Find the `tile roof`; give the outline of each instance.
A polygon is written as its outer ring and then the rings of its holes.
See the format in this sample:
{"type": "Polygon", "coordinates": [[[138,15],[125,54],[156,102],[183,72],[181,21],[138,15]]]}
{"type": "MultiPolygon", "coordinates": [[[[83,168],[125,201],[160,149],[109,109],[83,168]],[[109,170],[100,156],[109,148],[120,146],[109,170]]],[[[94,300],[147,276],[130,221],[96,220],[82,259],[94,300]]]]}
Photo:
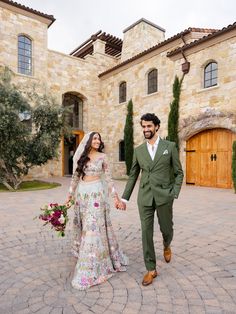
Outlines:
{"type": "Polygon", "coordinates": [[[15,2],[16,1],[6,0],[0,0],[0,2],[2,2],[13,6],[29,12],[37,15],[48,19],[52,21],[51,22],[48,26],[49,27],[55,20],[54,16],[53,15],[49,15],[36,10],[28,7],[19,3],[15,2]]]}
{"type": "Polygon", "coordinates": [[[181,47],[179,47],[167,53],[167,57],[173,56],[174,55],[182,51],[184,51],[199,44],[208,40],[212,38],[214,38],[218,36],[235,28],[236,28],[236,22],[232,24],[230,24],[226,27],[224,27],[220,30],[217,30],[213,32],[212,33],[205,36],[192,42],[181,47]]]}
{"type": "Polygon", "coordinates": [[[99,77],[101,77],[129,63],[159,48],[160,47],[164,46],[169,43],[183,36],[192,32],[199,32],[208,33],[210,30],[210,32],[214,32],[218,31],[214,29],[198,28],[195,28],[189,27],[189,28],[161,42],[154,46],[149,48],[138,54],[130,58],[111,68],[99,74],[99,77]]]}

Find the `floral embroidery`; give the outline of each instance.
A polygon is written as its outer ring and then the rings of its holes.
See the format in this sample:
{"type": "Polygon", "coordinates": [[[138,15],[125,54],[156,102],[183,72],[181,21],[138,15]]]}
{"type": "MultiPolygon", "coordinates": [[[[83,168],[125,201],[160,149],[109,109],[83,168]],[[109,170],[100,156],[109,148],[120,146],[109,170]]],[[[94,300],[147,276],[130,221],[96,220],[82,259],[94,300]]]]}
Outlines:
{"type": "Polygon", "coordinates": [[[108,199],[107,188],[110,192],[115,191],[105,156],[104,154],[103,157],[89,163],[85,171],[91,174],[93,168],[93,175],[101,176],[101,180],[89,182],[80,181],[73,175],[70,192],[75,197],[74,216],[73,226],[74,232],[74,238],[72,250],[73,255],[78,258],[72,282],[72,287],[82,290],[101,283],[109,279],[115,271],[125,271],[128,263],[128,259],[119,248],[112,225],[110,217],[110,207],[108,199]],[[102,179],[103,174],[105,180],[102,179]]]}

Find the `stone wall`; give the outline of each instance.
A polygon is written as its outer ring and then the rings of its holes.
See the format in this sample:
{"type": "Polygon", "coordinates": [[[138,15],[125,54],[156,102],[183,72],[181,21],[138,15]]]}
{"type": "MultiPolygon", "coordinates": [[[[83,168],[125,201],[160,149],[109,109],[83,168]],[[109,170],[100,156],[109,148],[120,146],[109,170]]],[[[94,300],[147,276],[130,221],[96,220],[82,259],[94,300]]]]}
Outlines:
{"type": "Polygon", "coordinates": [[[121,58],[121,62],[122,62],[155,45],[156,45],[165,39],[165,30],[158,26],[145,20],[146,19],[142,19],[135,23],[126,29],[124,31],[124,36],[122,50],[121,58]]]}
{"type": "MultiPolygon", "coordinates": [[[[163,40],[164,32],[143,21],[135,24],[125,31],[123,48],[121,58],[114,58],[104,53],[105,44],[101,41],[95,42],[94,54],[81,59],[61,53],[47,49],[47,24],[37,19],[0,7],[0,18],[1,22],[0,35],[0,65],[7,65],[15,73],[14,82],[20,85],[23,90],[30,90],[34,85],[38,93],[52,94],[61,106],[64,93],[72,92],[78,95],[84,100],[83,127],[84,131],[96,130],[100,132],[105,142],[106,151],[112,163],[114,177],[122,177],[125,173],[125,164],[119,161],[119,141],[123,139],[123,134],[128,100],[132,98],[134,107],[134,135],[135,147],[144,141],[139,122],[141,114],[148,112],[155,112],[161,120],[160,136],[165,137],[167,133],[167,127],[169,108],[172,97],[172,87],[175,75],[182,76],[181,64],[185,61],[182,54],[169,58],[165,54],[184,44],[183,40],[178,38],[155,50],[100,77],[98,75],[127,59],[163,40]],[[17,37],[20,33],[30,37],[33,42],[33,76],[26,76],[17,73],[17,37]],[[147,73],[154,68],[158,69],[158,92],[147,95],[147,73]],[[127,102],[119,104],[119,84],[123,81],[127,81],[127,102]]],[[[222,127],[236,132],[236,71],[236,33],[231,33],[229,37],[215,38],[213,42],[207,41],[203,44],[187,51],[186,56],[190,64],[190,71],[185,76],[183,83],[180,101],[180,123],[179,127],[181,160],[185,165],[185,151],[186,141],[193,135],[207,128],[222,127]],[[211,60],[218,62],[218,85],[214,87],[203,89],[203,76],[204,66],[211,60]]],[[[49,162],[43,167],[33,169],[28,177],[43,177],[62,174],[61,145],[58,158],[49,162]]],[[[190,42],[207,34],[196,31],[186,35],[184,41],[190,42]]]]}
{"type": "MultiPolygon", "coordinates": [[[[179,127],[180,135],[180,149],[181,159],[185,168],[185,156],[186,140],[195,134],[206,129],[219,127],[229,129],[236,133],[236,76],[235,72],[236,66],[236,46],[235,42],[236,36],[220,42],[188,55],[188,60],[191,65],[189,73],[185,75],[182,87],[180,103],[180,123],[179,127]],[[203,88],[203,80],[204,66],[211,60],[218,62],[218,85],[210,88],[203,88]]],[[[135,145],[139,145],[143,140],[142,132],[139,125],[139,119],[142,114],[146,112],[155,112],[161,120],[160,136],[165,137],[167,134],[167,125],[169,109],[169,105],[172,100],[172,86],[175,75],[182,76],[181,66],[184,61],[181,57],[174,60],[166,57],[166,52],[162,52],[154,57],[146,59],[142,62],[132,65],[116,74],[103,78],[101,88],[102,92],[104,119],[107,119],[106,128],[102,131],[109,148],[109,153],[114,163],[118,162],[119,150],[118,142],[123,138],[123,132],[125,121],[127,103],[118,104],[118,89],[119,83],[123,80],[127,82],[127,101],[132,97],[134,108],[134,129],[135,145]],[[146,72],[155,66],[158,70],[158,92],[147,96],[146,88],[147,82],[146,72]]],[[[114,175],[118,177],[122,175],[122,171],[121,167],[114,167],[114,175]]]]}
{"type": "MultiPolygon", "coordinates": [[[[0,34],[1,41],[0,58],[0,64],[7,64],[13,72],[17,73],[18,61],[17,49],[18,43],[18,35],[22,34],[28,36],[32,40],[33,70],[33,75],[31,79],[36,79],[41,81],[45,81],[47,74],[47,25],[41,22],[30,17],[25,16],[0,7],[0,19],[1,23],[0,34]]],[[[23,77],[25,75],[18,75],[23,77]]]]}
{"type": "MultiPolygon", "coordinates": [[[[100,103],[100,83],[98,74],[117,64],[117,60],[113,57],[100,52],[96,50],[93,56],[89,55],[85,57],[85,60],[47,49],[47,25],[42,22],[10,10],[0,7],[0,15],[1,25],[0,32],[1,38],[0,45],[0,65],[7,66],[13,71],[13,81],[24,92],[30,91],[33,87],[38,94],[51,94],[60,106],[62,102],[63,93],[72,92],[78,94],[84,101],[84,116],[83,118],[84,124],[83,128],[85,132],[92,129],[102,131],[98,122],[100,103]],[[31,38],[33,47],[32,57],[33,59],[33,76],[28,76],[17,73],[17,61],[18,53],[17,49],[18,35],[23,34],[31,38]]],[[[49,176],[62,174],[61,145],[60,145],[58,158],[48,162],[45,166],[33,168],[28,175],[29,178],[36,177],[40,178],[49,176]]]]}

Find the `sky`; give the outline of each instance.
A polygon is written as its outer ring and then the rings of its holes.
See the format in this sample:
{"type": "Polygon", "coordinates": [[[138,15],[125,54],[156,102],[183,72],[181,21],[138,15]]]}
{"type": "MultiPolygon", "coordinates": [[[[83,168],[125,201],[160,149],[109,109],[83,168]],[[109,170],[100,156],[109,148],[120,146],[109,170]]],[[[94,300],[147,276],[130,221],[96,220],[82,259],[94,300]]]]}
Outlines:
{"type": "Polygon", "coordinates": [[[236,22],[236,0],[133,0],[66,0],[14,0],[17,2],[44,13],[55,16],[56,20],[50,27],[48,31],[48,48],[65,53],[69,53],[86,40],[93,34],[100,30],[123,39],[123,30],[141,18],[144,18],[160,26],[166,30],[165,37],[166,39],[190,27],[214,28],[220,29],[236,22]]]}

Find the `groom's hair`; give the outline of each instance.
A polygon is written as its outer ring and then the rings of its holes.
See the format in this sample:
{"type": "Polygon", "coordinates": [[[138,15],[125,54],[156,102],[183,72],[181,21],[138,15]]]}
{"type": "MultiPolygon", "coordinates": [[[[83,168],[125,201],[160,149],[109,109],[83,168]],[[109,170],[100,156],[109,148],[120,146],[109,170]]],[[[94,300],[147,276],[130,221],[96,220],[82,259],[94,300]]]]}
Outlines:
{"type": "Polygon", "coordinates": [[[143,114],[141,117],[140,122],[141,126],[142,124],[143,119],[145,121],[152,121],[156,127],[157,125],[160,126],[161,121],[159,119],[154,113],[145,113],[147,114],[143,114]]]}

